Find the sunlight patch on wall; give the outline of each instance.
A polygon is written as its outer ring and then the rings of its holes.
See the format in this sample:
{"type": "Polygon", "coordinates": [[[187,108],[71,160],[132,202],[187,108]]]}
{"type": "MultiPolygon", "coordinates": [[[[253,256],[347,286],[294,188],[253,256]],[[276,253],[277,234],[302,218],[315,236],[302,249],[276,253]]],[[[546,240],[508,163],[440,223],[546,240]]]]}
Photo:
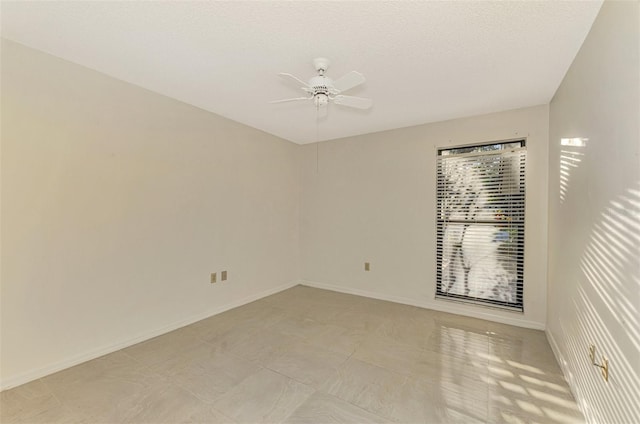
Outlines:
{"type": "Polygon", "coordinates": [[[640,378],[637,365],[637,353],[640,349],[639,299],[640,295],[640,188],[631,188],[610,202],[600,215],[599,221],[594,224],[580,262],[581,276],[577,282],[577,292],[569,304],[578,320],[572,325],[561,324],[562,338],[567,341],[566,361],[572,364],[574,373],[568,377],[580,382],[578,386],[587,416],[595,417],[597,421],[633,422],[640,414],[640,405],[636,396],[640,391],[640,378]],[[592,343],[596,345],[596,361],[600,362],[604,355],[610,360],[609,381],[605,382],[599,369],[592,364],[588,356],[588,346],[592,343]],[[611,322],[618,324],[613,329],[611,322]]]}
{"type": "Polygon", "coordinates": [[[563,146],[584,147],[585,147],[588,140],[587,138],[583,138],[577,137],[579,138],[562,138],[561,141],[561,145],[563,146]]]}
{"type": "Polygon", "coordinates": [[[639,202],[631,196],[639,190],[628,190],[626,194],[611,203],[601,215],[601,221],[595,225],[582,258],[580,267],[592,287],[615,319],[627,333],[636,350],[640,352],[640,322],[638,318],[638,293],[640,293],[640,277],[637,272],[640,267],[640,260],[638,256],[638,246],[640,246],[640,210],[638,206],[639,202]]]}
{"type": "Polygon", "coordinates": [[[572,147],[585,147],[584,141],[579,143],[572,140],[585,140],[583,139],[562,139],[561,141],[561,145],[568,146],[561,150],[560,163],[559,192],[560,204],[563,204],[567,197],[570,185],[570,178],[572,173],[579,165],[585,153],[577,150],[568,150],[572,147]]]}

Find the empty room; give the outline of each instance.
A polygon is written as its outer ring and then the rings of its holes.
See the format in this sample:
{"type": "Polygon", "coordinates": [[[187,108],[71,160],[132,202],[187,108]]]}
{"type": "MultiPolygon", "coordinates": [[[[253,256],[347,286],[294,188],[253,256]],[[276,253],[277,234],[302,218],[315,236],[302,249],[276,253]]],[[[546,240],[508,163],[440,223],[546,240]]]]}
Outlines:
{"type": "Polygon", "coordinates": [[[640,424],[640,1],[238,1],[0,1],[1,184],[0,225],[0,423],[385,423],[640,424]]]}

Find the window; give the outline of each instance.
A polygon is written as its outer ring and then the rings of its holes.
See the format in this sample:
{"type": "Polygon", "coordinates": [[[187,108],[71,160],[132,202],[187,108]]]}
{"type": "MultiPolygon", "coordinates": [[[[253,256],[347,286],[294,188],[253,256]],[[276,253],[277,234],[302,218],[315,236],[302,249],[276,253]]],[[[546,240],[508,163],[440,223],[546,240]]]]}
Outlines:
{"type": "Polygon", "coordinates": [[[525,171],[526,149],[524,140],[438,150],[437,167],[437,273],[436,297],[453,299],[502,307],[523,311],[524,230],[525,214],[525,171]]]}

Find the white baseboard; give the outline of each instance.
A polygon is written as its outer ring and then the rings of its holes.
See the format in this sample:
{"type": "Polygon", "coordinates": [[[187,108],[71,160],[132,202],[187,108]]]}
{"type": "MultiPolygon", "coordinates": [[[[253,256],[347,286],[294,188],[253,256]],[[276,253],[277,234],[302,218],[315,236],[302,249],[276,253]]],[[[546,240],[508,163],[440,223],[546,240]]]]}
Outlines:
{"type": "Polygon", "coordinates": [[[399,296],[388,295],[366,290],[347,288],[341,286],[304,280],[300,284],[307,286],[312,287],[377,299],[429,309],[477,318],[527,328],[539,330],[545,330],[545,324],[539,322],[526,320],[515,317],[508,317],[494,313],[492,309],[488,308],[475,308],[470,312],[467,307],[461,306],[452,302],[442,301],[427,302],[399,296]]]}
{"type": "Polygon", "coordinates": [[[546,336],[556,360],[560,366],[562,373],[579,408],[585,417],[587,417],[586,403],[578,394],[576,388],[577,386],[575,377],[569,368],[566,360],[562,354],[556,340],[549,330],[545,331],[546,336]]]}
{"type": "Polygon", "coordinates": [[[87,351],[82,353],[34,370],[29,371],[6,379],[0,382],[0,391],[2,391],[18,386],[54,373],[125,348],[161,335],[226,311],[252,302],[287,289],[300,284],[300,281],[294,281],[258,293],[220,307],[215,308],[179,321],[163,327],[144,332],[134,337],[125,339],[118,342],[87,351]]]}

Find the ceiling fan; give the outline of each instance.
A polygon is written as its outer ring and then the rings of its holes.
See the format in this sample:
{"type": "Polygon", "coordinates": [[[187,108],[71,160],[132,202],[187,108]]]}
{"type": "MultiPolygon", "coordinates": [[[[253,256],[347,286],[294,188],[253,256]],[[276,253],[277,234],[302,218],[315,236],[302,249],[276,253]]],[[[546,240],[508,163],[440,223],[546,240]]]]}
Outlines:
{"type": "Polygon", "coordinates": [[[305,101],[312,100],[317,108],[324,107],[330,102],[340,105],[361,109],[369,109],[372,105],[372,100],[367,98],[342,95],[341,93],[357,86],[365,82],[365,78],[361,73],[354,71],[348,73],[335,81],[325,75],[330,63],[328,59],[324,58],[317,58],[313,60],[313,64],[318,73],[318,75],[311,78],[307,83],[292,74],[286,73],[280,73],[279,76],[289,83],[294,83],[302,90],[307,93],[307,97],[301,97],[272,101],[269,103],[280,103],[294,101],[305,101]]]}

